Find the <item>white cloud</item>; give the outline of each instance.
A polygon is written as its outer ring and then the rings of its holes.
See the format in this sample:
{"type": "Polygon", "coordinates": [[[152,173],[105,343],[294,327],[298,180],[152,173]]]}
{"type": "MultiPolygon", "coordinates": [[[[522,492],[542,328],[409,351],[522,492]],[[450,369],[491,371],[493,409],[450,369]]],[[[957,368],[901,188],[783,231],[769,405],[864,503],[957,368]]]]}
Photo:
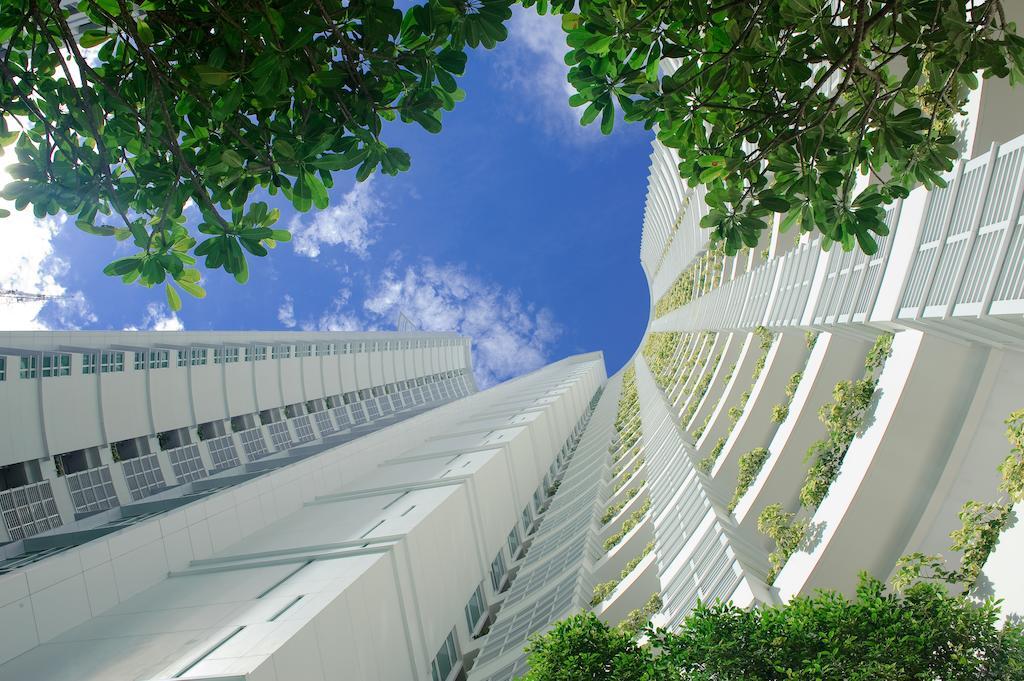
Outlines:
{"type": "Polygon", "coordinates": [[[567,98],[575,92],[567,81],[568,67],[563,60],[568,50],[559,15],[539,15],[535,10],[515,6],[509,26],[509,40],[503,47],[498,67],[507,86],[521,93],[525,111],[550,134],[563,140],[577,143],[599,139],[601,135],[596,125],[583,127],[578,123],[585,107],[571,108],[567,98]]]}
{"type": "Polygon", "coordinates": [[[288,328],[294,328],[296,325],[296,321],[294,313],[294,299],[289,295],[285,295],[284,300],[278,309],[277,317],[280,323],[288,328]]]}
{"type": "MultiPolygon", "coordinates": [[[[30,210],[16,211],[12,202],[0,199],[0,207],[11,211],[10,217],[0,219],[4,240],[0,253],[0,290],[12,290],[61,298],[50,301],[16,302],[9,299],[0,299],[0,330],[40,330],[52,328],[79,328],[81,324],[97,321],[81,291],[69,293],[59,280],[67,271],[69,264],[54,253],[53,240],[66,221],[66,217],[36,219],[30,210]]],[[[10,151],[0,159],[0,189],[11,181],[6,168],[17,159],[10,151]]]]}
{"type": "Polygon", "coordinates": [[[141,325],[142,326],[128,326],[123,330],[130,331],[146,330],[161,331],[181,331],[185,330],[184,322],[173,312],[169,311],[167,307],[163,304],[157,303],[148,303],[141,325]]]}
{"type": "Polygon", "coordinates": [[[474,366],[478,384],[485,387],[540,367],[547,363],[550,347],[562,332],[549,311],[523,303],[518,293],[468,274],[463,267],[449,264],[439,266],[426,259],[418,266],[409,266],[403,271],[386,269],[362,307],[378,325],[393,328],[398,313],[402,312],[426,331],[456,332],[473,338],[474,366]]]}
{"type": "Polygon", "coordinates": [[[317,213],[307,225],[298,214],[290,221],[289,228],[292,233],[295,252],[313,259],[320,255],[322,246],[340,246],[363,259],[368,258],[368,248],[378,240],[374,230],[381,225],[377,221],[384,207],[374,191],[374,179],[372,175],[367,181],[357,184],[343,197],[341,202],[317,213]]]}

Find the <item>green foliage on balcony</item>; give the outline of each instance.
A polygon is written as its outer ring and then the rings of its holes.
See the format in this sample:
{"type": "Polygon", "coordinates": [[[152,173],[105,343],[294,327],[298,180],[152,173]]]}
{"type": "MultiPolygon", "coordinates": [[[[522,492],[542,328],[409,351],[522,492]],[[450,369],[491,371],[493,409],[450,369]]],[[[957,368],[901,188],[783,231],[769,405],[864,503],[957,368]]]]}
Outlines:
{"type": "Polygon", "coordinates": [[[680,273],[666,293],[655,303],[654,315],[656,319],[691,302],[695,298],[706,293],[721,284],[723,265],[723,253],[722,244],[716,242],[711,244],[710,248],[691,265],[680,273]]]}
{"type": "Polygon", "coordinates": [[[742,455],[739,460],[739,470],[736,487],[732,498],[728,506],[730,512],[734,510],[739,501],[753,483],[770,454],[766,448],[758,447],[742,455]]]}
{"type": "Polygon", "coordinates": [[[643,456],[639,456],[636,460],[633,466],[623,475],[615,474],[615,481],[613,484],[613,494],[617,493],[637,472],[644,464],[645,460],[643,456]]]}
{"type": "Polygon", "coordinates": [[[1024,409],[1011,413],[1005,422],[1009,426],[1005,434],[1011,445],[1011,452],[998,467],[1001,477],[999,490],[1007,496],[994,502],[986,503],[970,500],[963,505],[959,514],[961,526],[950,534],[952,551],[962,555],[959,568],[950,570],[941,556],[936,554],[913,553],[900,558],[893,581],[894,588],[903,588],[921,579],[938,580],[957,585],[969,590],[975,586],[990,555],[997,545],[1001,533],[1011,522],[1013,505],[1024,501],[1024,409]]]}
{"type": "Polygon", "coordinates": [[[776,423],[782,423],[787,417],[789,413],[789,407],[802,378],[802,372],[798,371],[792,374],[785,389],[785,393],[787,400],[785,404],[777,404],[773,406],[771,420],[776,423]]]}
{"type": "Polygon", "coordinates": [[[658,386],[665,391],[671,384],[675,373],[672,361],[684,336],[678,332],[655,332],[649,334],[642,349],[642,353],[658,386]]]}
{"type": "Polygon", "coordinates": [[[603,514],[601,519],[602,525],[606,524],[613,518],[634,498],[646,481],[640,481],[637,486],[632,487],[627,490],[625,494],[625,498],[620,502],[616,504],[609,505],[603,514]]]}
{"type": "Polygon", "coordinates": [[[863,426],[877,383],[877,374],[881,369],[892,348],[892,334],[887,333],[879,336],[866,357],[864,377],[855,381],[845,380],[836,384],[833,391],[833,401],[822,406],[819,411],[819,418],[826,428],[827,438],[816,442],[809,448],[807,459],[814,459],[800,493],[801,504],[807,508],[816,508],[824,498],[837,475],[850,445],[863,426]]]}
{"type": "Polygon", "coordinates": [[[809,350],[813,349],[819,336],[819,332],[815,331],[806,331],[805,334],[805,342],[809,350]]]}
{"type": "Polygon", "coordinates": [[[767,354],[771,347],[775,337],[773,333],[764,327],[759,326],[754,329],[753,333],[757,340],[761,352],[754,364],[751,383],[751,388],[742,393],[734,406],[730,407],[727,411],[730,424],[725,436],[719,438],[711,452],[697,463],[698,469],[706,473],[710,473],[723,449],[729,435],[741,416],[751,394],[752,389],[765,365],[767,354]]]}
{"type": "MultiPolygon", "coordinates": [[[[865,358],[865,374],[861,379],[840,381],[833,389],[833,401],[822,406],[817,413],[827,432],[827,437],[812,444],[806,457],[813,460],[799,495],[801,507],[810,512],[821,504],[838,474],[850,446],[863,427],[880,372],[892,351],[893,334],[884,333],[877,338],[865,358]]],[[[769,557],[773,567],[769,582],[793,552],[806,530],[806,520],[794,520],[794,514],[784,514],[780,505],[773,504],[762,511],[762,517],[766,519],[762,529],[761,517],[758,526],[760,531],[776,541],[776,549],[769,557]]],[[[799,381],[794,373],[790,380],[790,386],[799,381]]]]}
{"type": "Polygon", "coordinates": [[[778,573],[803,541],[808,528],[808,523],[806,519],[797,519],[795,513],[789,513],[784,511],[781,505],[776,503],[764,508],[758,518],[758,530],[776,542],[776,549],[769,554],[770,569],[766,577],[766,583],[772,584],[778,573]]]}
{"type": "Polygon", "coordinates": [[[692,431],[691,435],[694,441],[698,441],[705,431],[714,413],[708,413],[703,423],[692,431]]]}
{"type": "Polygon", "coordinates": [[[633,512],[622,524],[618,532],[608,537],[603,544],[605,551],[609,551],[615,546],[624,538],[626,534],[640,523],[650,508],[650,499],[647,499],[640,508],[633,512]]]}
{"type": "Polygon", "coordinates": [[[616,629],[621,633],[634,637],[638,636],[654,615],[660,611],[663,606],[663,601],[659,593],[653,593],[641,608],[635,609],[629,612],[625,618],[616,625],[616,629]]]}
{"type": "Polygon", "coordinates": [[[710,474],[718,457],[721,453],[727,441],[727,436],[721,436],[716,442],[710,453],[697,463],[697,468],[705,474],[710,474]]]}

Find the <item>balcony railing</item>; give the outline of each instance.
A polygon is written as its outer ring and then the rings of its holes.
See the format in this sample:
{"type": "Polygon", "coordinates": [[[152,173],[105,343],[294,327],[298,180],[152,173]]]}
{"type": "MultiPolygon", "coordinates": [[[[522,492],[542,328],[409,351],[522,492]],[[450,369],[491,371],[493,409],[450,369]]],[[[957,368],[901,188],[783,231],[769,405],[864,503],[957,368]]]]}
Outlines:
{"type": "Polygon", "coordinates": [[[847,253],[836,247],[824,253],[817,238],[740,276],[687,305],[651,323],[654,331],[749,330],[758,325],[829,330],[835,325],[870,324],[883,327],[943,324],[947,333],[967,339],[998,344],[1020,344],[1019,319],[1024,310],[1024,228],[1021,224],[1021,207],[1024,194],[1024,135],[960,165],[947,176],[948,186],[927,193],[923,211],[906,211],[901,201],[887,209],[886,218],[891,234],[879,240],[878,252],[870,257],[857,249],[847,253]],[[878,304],[883,296],[896,294],[893,312],[878,304]],[[903,235],[903,253],[896,258],[893,249],[903,235]],[[908,253],[908,238],[915,242],[908,253]]]}

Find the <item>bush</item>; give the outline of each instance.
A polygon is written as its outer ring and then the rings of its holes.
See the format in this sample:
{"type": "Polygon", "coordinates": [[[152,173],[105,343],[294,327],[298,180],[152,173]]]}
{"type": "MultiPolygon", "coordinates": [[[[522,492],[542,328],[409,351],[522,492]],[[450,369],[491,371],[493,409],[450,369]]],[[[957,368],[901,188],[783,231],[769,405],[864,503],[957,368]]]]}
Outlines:
{"type": "Polygon", "coordinates": [[[640,508],[633,512],[622,524],[618,532],[608,537],[605,541],[603,545],[606,552],[613,548],[635,527],[641,522],[649,509],[651,504],[650,499],[647,499],[640,508]]]}
{"type": "Polygon", "coordinates": [[[777,404],[772,407],[771,418],[772,422],[777,423],[782,423],[788,416],[789,410],[787,405],[777,404]]]}
{"type": "Polygon", "coordinates": [[[807,521],[803,519],[797,520],[794,513],[784,512],[780,504],[773,504],[764,508],[758,518],[758,531],[776,541],[776,550],[769,554],[769,560],[771,567],[765,581],[771,585],[789,558],[799,547],[806,534],[807,528],[807,521]]]}
{"type": "Polygon", "coordinates": [[[645,627],[649,643],[641,647],[632,642],[634,632],[606,625],[590,612],[562,621],[546,634],[532,637],[528,648],[530,669],[524,681],[665,681],[674,680],[773,681],[785,679],[812,679],[821,681],[943,679],[1013,681],[1024,678],[1024,631],[1019,623],[998,625],[1000,614],[998,603],[990,599],[980,603],[949,594],[941,585],[920,583],[901,594],[888,593],[881,581],[863,574],[853,599],[832,591],[820,591],[811,596],[797,596],[785,605],[745,609],[728,603],[698,604],[675,631],[645,627]]]}
{"type": "Polygon", "coordinates": [[[616,627],[619,632],[635,637],[639,634],[648,623],[653,615],[660,611],[663,606],[663,602],[659,593],[653,593],[643,607],[630,611],[627,615],[616,627]]]}
{"type": "Polygon", "coordinates": [[[737,484],[733,497],[728,506],[730,512],[734,510],[739,501],[749,488],[756,478],[770,454],[766,448],[760,447],[747,452],[740,457],[737,484]]]}
{"type": "Polygon", "coordinates": [[[691,433],[693,440],[696,441],[700,439],[709,424],[713,414],[709,413],[706,417],[703,423],[698,427],[691,433]]]}
{"type": "Polygon", "coordinates": [[[606,582],[599,583],[595,585],[590,603],[591,606],[597,606],[613,593],[619,582],[619,580],[610,580],[606,582]]]}
{"type": "Polygon", "coordinates": [[[819,336],[819,332],[813,331],[806,331],[805,334],[805,341],[808,349],[813,349],[819,336]]]}
{"type": "Polygon", "coordinates": [[[639,490],[646,481],[641,481],[637,486],[629,488],[626,493],[626,498],[618,504],[609,505],[606,509],[601,519],[602,525],[606,524],[620,512],[631,499],[635,497],[639,490]]]}
{"type": "Polygon", "coordinates": [[[718,457],[721,453],[727,440],[726,436],[722,436],[717,441],[709,454],[698,462],[697,467],[700,471],[706,474],[710,474],[718,457]]]}

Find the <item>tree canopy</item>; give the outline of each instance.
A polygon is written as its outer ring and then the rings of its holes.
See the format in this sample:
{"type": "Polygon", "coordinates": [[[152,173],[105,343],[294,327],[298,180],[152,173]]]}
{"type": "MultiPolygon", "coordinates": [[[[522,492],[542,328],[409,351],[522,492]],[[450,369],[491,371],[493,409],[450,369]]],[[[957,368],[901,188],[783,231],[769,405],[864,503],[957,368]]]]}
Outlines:
{"type": "MultiPolygon", "coordinates": [[[[176,287],[202,297],[196,260],[247,281],[246,253],[260,257],[289,236],[263,198],[281,192],[299,212],[327,207],[336,172],[353,171],[360,182],[376,171],[392,175],[410,168],[409,154],[384,142],[386,123],[399,120],[439,133],[443,114],[465,96],[457,84],[471,48],[491,48],[506,38],[513,0],[427,0],[402,11],[390,0],[144,0],[5,0],[0,7],[0,148],[13,146],[18,158],[3,196],[40,217],[65,211],[83,231],[133,242],[138,252],[108,264],[105,273],[147,286],[165,285],[172,308],[181,305],[176,287]],[[198,208],[198,218],[185,219],[190,204],[198,208]]],[[[874,235],[886,233],[883,206],[920,184],[937,186],[957,155],[951,121],[978,83],[975,73],[1019,82],[1024,74],[1024,42],[1005,18],[1001,0],[859,0],[720,0],[519,0],[523,6],[560,14],[566,34],[572,105],[583,107],[581,121],[611,133],[618,111],[628,122],[642,122],[679,155],[680,175],[692,184],[705,183],[710,211],[703,223],[730,253],[755,244],[776,213],[783,213],[782,227],[821,231],[825,242],[874,251],[874,235]]]]}
{"type": "Polygon", "coordinates": [[[798,596],[785,605],[744,609],[729,604],[699,605],[674,632],[648,627],[646,645],[639,645],[628,635],[606,625],[590,612],[561,621],[548,633],[533,638],[528,649],[530,670],[524,681],[665,681],[683,679],[764,681],[790,679],[847,680],[1013,680],[1024,676],[1024,632],[1019,625],[999,625],[999,606],[992,600],[977,604],[962,596],[951,596],[942,585],[920,581],[901,594],[889,593],[881,582],[864,575],[853,599],[827,590],[811,596],[798,596]]]}

